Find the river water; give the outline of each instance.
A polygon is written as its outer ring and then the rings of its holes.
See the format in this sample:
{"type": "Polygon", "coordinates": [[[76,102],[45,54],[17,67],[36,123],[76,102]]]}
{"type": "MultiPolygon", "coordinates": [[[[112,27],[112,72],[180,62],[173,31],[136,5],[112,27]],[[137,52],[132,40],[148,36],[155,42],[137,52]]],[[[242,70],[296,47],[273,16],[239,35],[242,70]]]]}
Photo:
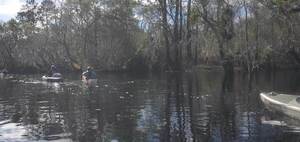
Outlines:
{"type": "Polygon", "coordinates": [[[63,83],[47,83],[40,80],[41,75],[19,75],[10,80],[0,79],[0,141],[19,142],[43,141],[60,142],[69,142],[73,141],[86,142],[182,142],[235,142],[240,141],[251,142],[296,141],[300,141],[300,129],[297,121],[278,114],[267,111],[259,99],[259,92],[272,91],[285,93],[300,94],[300,75],[298,71],[279,71],[271,73],[261,72],[252,77],[236,72],[233,77],[224,77],[222,71],[201,69],[193,72],[179,73],[166,73],[162,75],[115,74],[99,73],[98,85],[91,88],[84,86],[79,79],[78,75],[67,75],[63,83]]]}

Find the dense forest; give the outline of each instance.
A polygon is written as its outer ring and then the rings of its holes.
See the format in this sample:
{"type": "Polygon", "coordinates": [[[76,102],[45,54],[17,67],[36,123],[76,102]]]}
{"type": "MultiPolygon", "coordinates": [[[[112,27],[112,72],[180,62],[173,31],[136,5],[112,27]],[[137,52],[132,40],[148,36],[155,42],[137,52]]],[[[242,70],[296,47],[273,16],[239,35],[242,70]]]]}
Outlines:
{"type": "Polygon", "coordinates": [[[215,65],[222,66],[226,71],[238,67],[249,72],[265,68],[292,67],[298,67],[300,63],[300,2],[296,0],[27,0],[15,18],[5,22],[0,22],[0,68],[7,68],[13,72],[46,71],[51,64],[56,64],[62,69],[67,71],[84,69],[88,65],[102,71],[111,71],[154,70],[158,71],[190,69],[198,65],[215,65]]]}

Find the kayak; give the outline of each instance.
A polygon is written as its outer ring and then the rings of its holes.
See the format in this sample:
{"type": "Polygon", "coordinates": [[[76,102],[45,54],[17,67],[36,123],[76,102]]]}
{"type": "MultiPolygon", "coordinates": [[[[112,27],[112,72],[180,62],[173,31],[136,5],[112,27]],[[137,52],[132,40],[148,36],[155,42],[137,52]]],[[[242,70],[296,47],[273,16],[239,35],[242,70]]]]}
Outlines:
{"type": "Polygon", "coordinates": [[[4,78],[5,76],[5,74],[1,72],[0,73],[0,78],[4,78]]]}
{"type": "Polygon", "coordinates": [[[1,73],[0,74],[0,79],[10,80],[15,79],[12,75],[1,73]]]}
{"type": "Polygon", "coordinates": [[[46,76],[42,76],[42,80],[44,80],[48,82],[62,82],[63,80],[63,78],[61,77],[52,77],[46,76]]]}
{"type": "Polygon", "coordinates": [[[90,86],[96,86],[97,85],[97,81],[99,80],[95,79],[86,79],[86,77],[84,76],[82,76],[82,81],[85,85],[90,86]]]}
{"type": "Polygon", "coordinates": [[[284,94],[280,94],[273,92],[269,92],[271,93],[260,93],[260,98],[265,106],[266,106],[266,108],[272,111],[274,111],[285,114],[286,115],[293,118],[298,119],[300,120],[300,96],[294,95],[284,94]]]}

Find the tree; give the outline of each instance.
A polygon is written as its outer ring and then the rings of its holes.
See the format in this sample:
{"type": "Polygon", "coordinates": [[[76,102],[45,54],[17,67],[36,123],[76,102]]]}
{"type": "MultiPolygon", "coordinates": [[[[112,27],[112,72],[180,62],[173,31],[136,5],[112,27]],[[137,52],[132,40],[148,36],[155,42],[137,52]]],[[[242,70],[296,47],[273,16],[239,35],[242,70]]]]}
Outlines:
{"type": "Polygon", "coordinates": [[[198,7],[198,11],[202,20],[204,21],[209,28],[211,28],[216,37],[218,42],[219,54],[222,64],[226,72],[227,71],[232,72],[233,68],[233,56],[225,52],[227,51],[229,47],[230,49],[232,45],[230,42],[234,35],[233,23],[234,17],[233,7],[228,3],[222,0],[213,1],[199,0],[197,1],[196,2],[198,7]],[[208,8],[212,6],[216,6],[217,7],[215,11],[214,11],[208,8]]]}

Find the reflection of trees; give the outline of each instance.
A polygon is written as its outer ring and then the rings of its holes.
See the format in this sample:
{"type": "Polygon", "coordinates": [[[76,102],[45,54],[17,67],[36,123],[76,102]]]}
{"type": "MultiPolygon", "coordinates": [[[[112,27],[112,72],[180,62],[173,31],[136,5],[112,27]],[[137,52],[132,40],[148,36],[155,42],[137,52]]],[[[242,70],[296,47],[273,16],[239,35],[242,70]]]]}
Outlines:
{"type": "Polygon", "coordinates": [[[236,135],[235,129],[236,127],[235,116],[236,112],[235,107],[235,97],[233,93],[233,82],[234,84],[233,74],[225,74],[223,80],[222,84],[222,88],[219,96],[220,102],[219,106],[220,110],[220,118],[217,118],[221,120],[220,125],[221,137],[222,141],[233,141],[236,135]]]}
{"type": "Polygon", "coordinates": [[[69,136],[65,136],[65,131],[63,121],[64,123],[64,118],[62,112],[59,112],[58,108],[56,107],[56,103],[59,99],[56,98],[54,94],[49,92],[45,92],[41,93],[40,89],[46,89],[41,86],[33,86],[31,92],[31,94],[27,96],[28,100],[27,104],[24,105],[27,106],[27,110],[23,120],[24,123],[30,136],[36,139],[44,139],[53,140],[63,138],[69,136]]]}
{"type": "MultiPolygon", "coordinates": [[[[6,108],[1,108],[1,114],[9,117],[15,114],[21,114],[21,119],[26,128],[28,136],[35,139],[55,139],[64,138],[71,139],[75,141],[108,141],[115,139],[122,141],[154,141],[158,140],[166,142],[189,141],[218,141],[257,140],[263,131],[257,123],[256,118],[261,108],[258,104],[258,98],[256,93],[252,93],[257,89],[257,83],[250,85],[252,81],[257,81],[257,78],[250,79],[238,74],[231,78],[215,72],[208,71],[208,72],[174,73],[168,73],[166,80],[159,81],[155,80],[152,81],[131,83],[126,80],[114,80],[108,84],[108,87],[91,90],[87,93],[73,86],[65,87],[63,92],[54,93],[50,92],[42,92],[47,89],[40,86],[35,87],[28,85],[25,87],[21,85],[11,86],[0,81],[0,97],[9,102],[2,102],[6,108]],[[26,90],[26,94],[22,91],[26,90]]],[[[16,123],[18,120],[17,115],[15,115],[16,123]]]]}
{"type": "MultiPolygon", "coordinates": [[[[16,114],[18,109],[20,109],[17,105],[16,108],[17,110],[15,110],[14,111],[15,107],[14,105],[11,104],[15,104],[18,105],[18,103],[12,102],[9,101],[14,101],[14,96],[12,96],[12,92],[13,92],[15,88],[14,88],[13,84],[5,80],[0,79],[0,111],[0,115],[4,117],[9,117],[13,115],[12,112],[16,111],[16,114]],[[7,100],[8,100],[8,102],[4,101],[7,100]]],[[[0,122],[1,121],[6,118],[0,118],[0,122]]]]}
{"type": "Polygon", "coordinates": [[[59,138],[52,136],[58,134],[63,133],[62,124],[58,122],[62,119],[61,115],[56,114],[54,110],[54,106],[53,102],[55,102],[52,95],[43,93],[39,90],[40,88],[44,89],[43,87],[35,84],[24,84],[9,82],[4,83],[0,85],[0,87],[5,87],[0,89],[1,97],[8,102],[3,106],[11,108],[3,111],[9,111],[9,114],[4,114],[5,119],[9,119],[11,123],[21,123],[21,125],[25,126],[26,131],[25,135],[31,139],[50,139],[59,138]]]}
{"type": "Polygon", "coordinates": [[[165,121],[166,125],[164,126],[166,126],[164,132],[163,130],[164,134],[164,137],[163,135],[162,141],[169,142],[170,142],[171,135],[170,134],[171,129],[170,126],[171,125],[170,122],[170,118],[171,114],[170,109],[170,99],[172,94],[171,91],[171,83],[172,81],[170,77],[168,75],[167,78],[167,91],[166,106],[165,115],[166,113],[165,119],[166,123],[165,121]]]}
{"type": "MultiPolygon", "coordinates": [[[[137,120],[139,116],[138,107],[136,106],[141,106],[140,102],[144,101],[139,99],[146,99],[144,98],[137,98],[141,95],[138,92],[137,86],[133,83],[121,80],[112,80],[107,86],[107,88],[100,88],[93,90],[83,90],[85,91],[89,91],[89,93],[83,92],[78,95],[69,95],[73,93],[71,92],[67,93],[68,97],[61,99],[69,101],[65,103],[62,102],[61,106],[65,106],[65,122],[69,131],[72,133],[72,139],[79,141],[87,141],[91,142],[96,141],[110,141],[113,139],[119,139],[122,141],[136,141],[142,138],[142,133],[136,130],[137,124],[137,120]]],[[[78,90],[73,91],[77,92],[78,90]]]]}
{"type": "Polygon", "coordinates": [[[201,74],[193,73],[189,73],[185,74],[170,74],[167,78],[167,86],[168,93],[166,97],[165,120],[164,134],[162,136],[161,141],[232,141],[249,139],[254,141],[258,139],[260,134],[260,125],[255,121],[260,108],[258,104],[258,98],[255,92],[258,83],[258,79],[254,74],[251,79],[249,76],[244,77],[239,74],[231,75],[218,76],[214,73],[205,73],[201,74]]]}
{"type": "Polygon", "coordinates": [[[236,97],[234,93],[234,76],[224,76],[220,86],[216,85],[221,81],[215,78],[217,78],[213,72],[210,76],[203,76],[199,77],[197,73],[189,73],[185,74],[176,73],[172,74],[168,74],[167,81],[167,87],[168,93],[166,97],[165,122],[165,127],[162,141],[207,141],[211,140],[234,141],[237,135],[236,133],[238,120],[237,115],[236,104],[235,106],[236,97]],[[216,90],[220,91],[219,93],[206,95],[206,93],[213,92],[217,92],[216,90]],[[212,81],[211,77],[214,78],[212,81]]]}
{"type": "Polygon", "coordinates": [[[38,124],[39,115],[38,114],[38,110],[39,112],[37,101],[38,101],[38,97],[33,94],[25,92],[24,91],[25,86],[22,84],[17,84],[17,83],[4,80],[0,80],[0,94],[1,94],[0,98],[4,100],[5,100],[3,105],[1,101],[1,103],[5,108],[1,109],[0,112],[4,119],[9,119],[9,122],[14,123],[23,123],[23,125],[28,126],[28,134],[26,134],[30,137],[35,137],[35,136],[38,132],[34,130],[38,130],[37,129],[33,129],[33,125],[38,124]]]}
{"type": "Polygon", "coordinates": [[[184,141],[185,137],[185,125],[186,117],[184,105],[184,94],[182,78],[182,74],[180,73],[176,73],[172,74],[167,74],[167,94],[166,98],[165,117],[165,128],[163,131],[164,133],[162,139],[161,137],[161,141],[169,142],[172,141],[184,141]]]}
{"type": "Polygon", "coordinates": [[[65,92],[63,100],[67,100],[67,102],[60,102],[61,107],[64,111],[66,129],[72,134],[71,138],[74,140],[79,141],[91,141],[91,142],[95,141],[96,132],[96,128],[93,126],[97,126],[97,122],[94,118],[92,112],[89,112],[90,108],[89,108],[93,103],[90,98],[91,94],[87,95],[83,95],[86,92],[81,92],[81,90],[71,90],[66,92],[65,92]],[[74,95],[74,91],[76,94],[80,91],[79,95],[74,95]]]}
{"type": "MultiPolygon", "coordinates": [[[[199,96],[199,83],[197,74],[189,73],[185,75],[181,73],[176,73],[172,74],[168,74],[167,81],[167,90],[168,90],[166,98],[165,121],[165,126],[163,138],[160,140],[165,141],[181,141],[179,142],[188,141],[201,141],[207,139],[204,137],[210,133],[206,131],[202,131],[204,127],[209,127],[209,125],[206,125],[207,121],[203,120],[206,122],[201,121],[202,117],[198,119],[194,114],[199,108],[194,109],[194,102],[200,100],[197,100],[199,96]]],[[[207,116],[202,116],[205,118],[207,116]]],[[[204,129],[209,130],[205,128],[204,129]]]]}
{"type": "Polygon", "coordinates": [[[185,114],[184,101],[183,82],[182,77],[184,77],[180,74],[178,75],[176,75],[175,80],[176,89],[175,87],[176,106],[175,104],[176,110],[176,114],[178,126],[178,131],[176,132],[180,141],[183,141],[184,139],[184,135],[182,135],[186,132],[184,132],[185,128],[185,114]]]}
{"type": "Polygon", "coordinates": [[[204,89],[205,90],[213,86],[202,86],[207,83],[208,83],[209,79],[207,80],[203,78],[203,76],[200,77],[198,73],[196,72],[192,74],[188,74],[187,79],[187,84],[188,102],[190,110],[190,118],[191,132],[193,136],[193,141],[199,142],[204,141],[208,141],[210,140],[211,132],[211,118],[212,116],[208,106],[209,106],[209,101],[206,95],[201,93],[204,89]],[[206,87],[208,88],[203,88],[206,87]]]}

